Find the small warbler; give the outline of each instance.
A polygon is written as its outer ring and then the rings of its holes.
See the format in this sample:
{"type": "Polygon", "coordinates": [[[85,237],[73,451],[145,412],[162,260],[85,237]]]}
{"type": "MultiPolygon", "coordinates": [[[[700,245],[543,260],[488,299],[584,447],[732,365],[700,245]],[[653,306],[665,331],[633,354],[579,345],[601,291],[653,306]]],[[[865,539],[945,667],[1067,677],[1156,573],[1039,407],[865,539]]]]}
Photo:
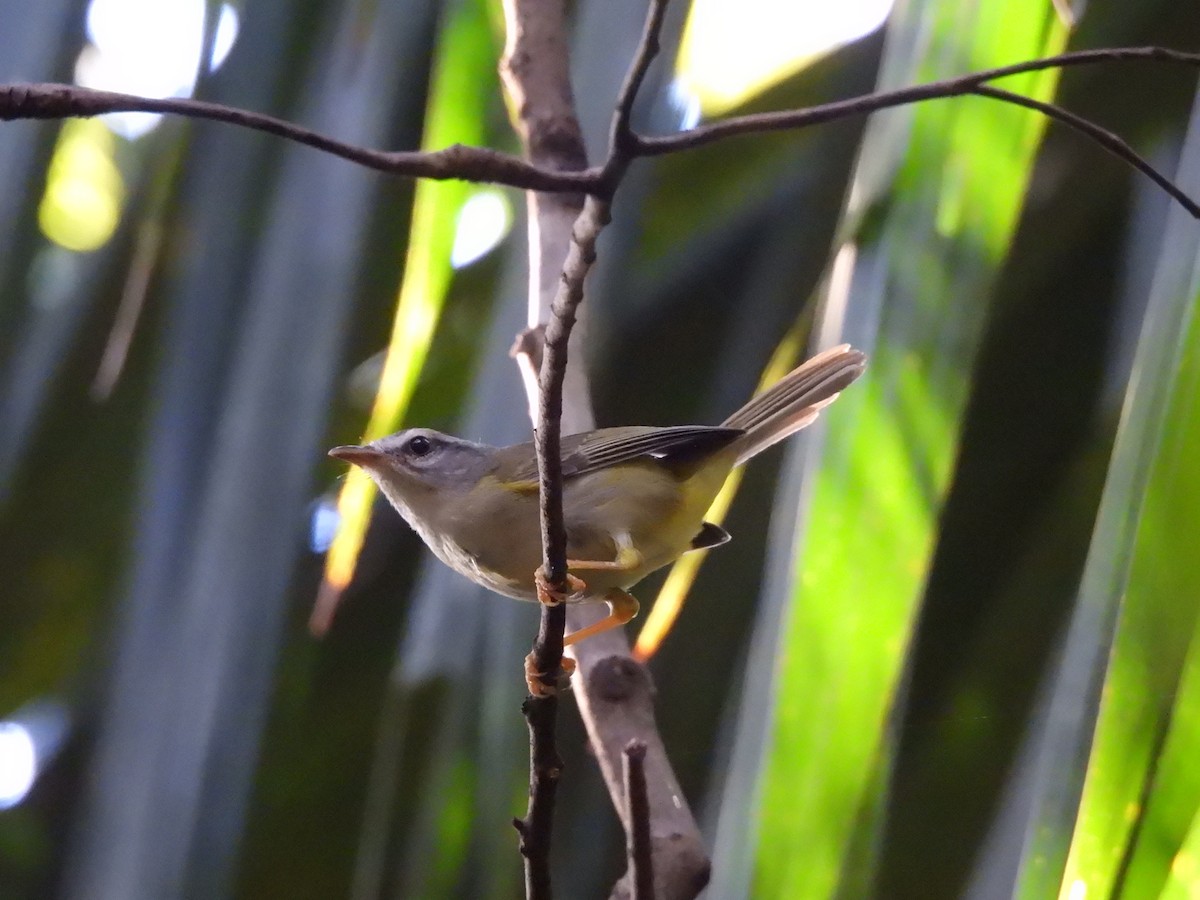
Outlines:
{"type": "Polygon", "coordinates": [[[864,369],[865,355],[846,344],[812,357],[717,426],[611,427],[561,438],[564,518],[568,541],[569,595],[551,591],[542,576],[538,473],[533,442],[498,448],[453,437],[425,428],[410,428],[361,446],[338,446],[328,455],[364,468],[395,508],[443,562],[475,582],[509,597],[546,602],[606,600],[611,613],[603,620],[565,636],[566,645],[630,621],[638,611],[638,602],[626,589],[688,551],[723,545],[730,535],[703,518],[731,469],[811,423],[864,369]],[[587,573],[585,582],[573,573],[587,573]]]}

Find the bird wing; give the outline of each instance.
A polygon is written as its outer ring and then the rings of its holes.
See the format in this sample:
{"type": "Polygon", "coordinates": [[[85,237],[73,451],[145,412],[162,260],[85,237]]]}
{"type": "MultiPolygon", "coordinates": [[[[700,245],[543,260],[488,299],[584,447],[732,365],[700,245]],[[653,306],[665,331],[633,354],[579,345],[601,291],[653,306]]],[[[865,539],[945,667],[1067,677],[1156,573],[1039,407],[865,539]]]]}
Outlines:
{"type": "MultiPolygon", "coordinates": [[[[657,459],[668,465],[683,465],[730,445],[745,433],[740,428],[693,426],[659,427],[649,426],[628,426],[603,429],[562,437],[561,456],[563,463],[563,477],[568,478],[646,457],[657,459]]],[[[506,448],[514,457],[523,456],[522,463],[508,476],[515,481],[537,478],[537,472],[532,443],[506,448]]]]}

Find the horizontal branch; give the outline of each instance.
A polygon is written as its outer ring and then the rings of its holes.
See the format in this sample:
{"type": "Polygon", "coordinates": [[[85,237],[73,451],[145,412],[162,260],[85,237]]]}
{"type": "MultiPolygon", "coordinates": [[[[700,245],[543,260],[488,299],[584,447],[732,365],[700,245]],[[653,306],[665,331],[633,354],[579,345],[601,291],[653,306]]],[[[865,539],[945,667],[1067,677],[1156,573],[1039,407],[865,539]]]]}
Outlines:
{"type": "Polygon", "coordinates": [[[1116,48],[1076,51],[981,71],[925,84],[868,94],[801,109],[736,116],[675,134],[650,137],[639,135],[635,152],[637,156],[655,156],[703,146],[734,136],[799,129],[933,99],[942,99],[974,93],[983,84],[1006,77],[1054,68],[1063,68],[1100,63],[1139,61],[1168,62],[1200,68],[1200,55],[1156,47],[1116,48]]]}
{"type": "MultiPolygon", "coordinates": [[[[185,98],[150,98],[54,83],[19,83],[0,85],[0,120],[85,117],[114,112],[142,112],[173,114],[235,124],[307,145],[381,172],[403,176],[502,184],[522,189],[557,193],[574,191],[609,199],[620,176],[611,159],[604,166],[575,171],[556,171],[489,148],[455,145],[435,151],[381,151],[350,144],[275,117],[221,104],[185,98]]],[[[620,162],[698,148],[731,137],[806,128],[923,101],[975,94],[981,94],[1041,111],[1070,124],[1151,177],[1182,204],[1181,193],[1144,161],[1116,149],[1125,142],[1101,129],[1080,126],[1082,118],[1011,92],[979,90],[990,81],[1048,69],[1121,62],[1155,62],[1200,67],[1200,55],[1158,47],[1126,47],[1075,51],[976,72],[949,79],[846,99],[801,109],[736,116],[670,135],[644,136],[628,130],[628,105],[624,95],[618,109],[618,124],[613,131],[622,140],[620,162]]],[[[644,73],[643,60],[637,62],[630,87],[636,87],[644,73]]],[[[1191,213],[1195,204],[1185,203],[1191,213]]]]}
{"type": "Polygon", "coordinates": [[[501,184],[523,189],[558,192],[571,191],[580,192],[595,191],[600,183],[600,170],[556,171],[535,166],[513,155],[487,148],[455,145],[434,151],[381,151],[350,144],[272,116],[222,104],[186,98],[152,98],[55,83],[18,83],[0,85],[0,120],[88,117],[116,112],[142,112],[177,115],[227,123],[277,136],[330,153],[377,171],[402,176],[501,184]]]}

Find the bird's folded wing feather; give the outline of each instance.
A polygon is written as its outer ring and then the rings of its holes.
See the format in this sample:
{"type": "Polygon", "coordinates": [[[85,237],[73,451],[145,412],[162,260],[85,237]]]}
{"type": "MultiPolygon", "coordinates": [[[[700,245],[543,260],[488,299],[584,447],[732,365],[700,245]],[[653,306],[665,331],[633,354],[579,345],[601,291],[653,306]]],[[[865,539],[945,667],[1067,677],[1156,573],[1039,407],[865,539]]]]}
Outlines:
{"type": "MultiPolygon", "coordinates": [[[[563,477],[573,477],[645,457],[659,459],[668,464],[685,463],[730,445],[745,433],[740,428],[693,426],[659,427],[649,426],[628,426],[603,429],[562,437],[563,477]]],[[[530,462],[511,474],[514,479],[536,478],[536,462],[530,452],[530,462]]]]}

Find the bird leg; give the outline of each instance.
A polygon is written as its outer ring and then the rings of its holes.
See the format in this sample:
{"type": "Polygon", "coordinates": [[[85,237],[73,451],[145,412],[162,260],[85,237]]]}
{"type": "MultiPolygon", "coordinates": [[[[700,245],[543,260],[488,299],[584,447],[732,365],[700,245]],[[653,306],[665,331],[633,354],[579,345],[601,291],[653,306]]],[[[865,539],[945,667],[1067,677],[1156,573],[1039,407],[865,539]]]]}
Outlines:
{"type": "Polygon", "coordinates": [[[639,609],[639,601],[626,591],[615,588],[605,594],[604,599],[609,606],[610,614],[605,618],[586,627],[565,636],[563,646],[569,646],[587,638],[625,624],[635,617],[639,609]]]}
{"type": "MultiPolygon", "coordinates": [[[[562,644],[567,647],[584,639],[625,624],[635,617],[639,609],[639,602],[630,593],[614,587],[603,596],[611,612],[606,618],[565,636],[562,644]]],[[[613,537],[618,551],[613,561],[567,559],[567,569],[627,572],[637,570],[644,562],[644,555],[632,546],[631,538],[625,533],[613,537]]],[[[555,694],[569,685],[569,679],[576,667],[575,660],[564,656],[561,661],[561,676],[554,686],[544,681],[545,674],[537,669],[535,656],[532,652],[526,657],[524,666],[527,685],[532,696],[541,697],[555,694]]],[[[535,586],[538,600],[544,605],[554,606],[572,599],[584,597],[588,586],[584,581],[568,573],[566,579],[569,591],[558,590],[549,583],[543,567],[539,566],[535,573],[535,586]]]]}
{"type": "Polygon", "coordinates": [[[633,546],[632,537],[627,533],[619,533],[611,536],[617,552],[614,560],[593,560],[567,559],[567,566],[568,570],[633,572],[643,565],[645,558],[643,554],[633,546]]]}
{"type": "MultiPolygon", "coordinates": [[[[628,572],[637,570],[644,562],[644,555],[634,547],[629,534],[619,534],[614,536],[614,542],[617,548],[616,558],[610,561],[570,559],[566,560],[568,570],[587,571],[607,571],[628,572]]],[[[558,590],[549,583],[542,565],[535,572],[535,585],[538,601],[551,606],[574,599],[579,599],[585,595],[587,588],[586,582],[568,572],[566,579],[569,591],[558,590]]]]}
{"type": "MultiPolygon", "coordinates": [[[[563,642],[564,648],[585,639],[625,624],[635,617],[639,609],[639,601],[627,592],[614,588],[604,595],[604,599],[611,613],[603,619],[579,630],[566,635],[563,642]]],[[[525,659],[525,675],[529,692],[537,698],[555,694],[569,685],[569,678],[576,668],[576,661],[564,655],[561,661],[561,675],[556,685],[547,684],[544,680],[545,674],[537,669],[535,655],[531,652],[525,659]]]]}
{"type": "Polygon", "coordinates": [[[635,548],[621,541],[618,546],[618,551],[615,560],[610,561],[590,560],[579,560],[567,559],[567,568],[583,571],[612,571],[625,572],[634,571],[644,563],[644,555],[635,548]]]}

